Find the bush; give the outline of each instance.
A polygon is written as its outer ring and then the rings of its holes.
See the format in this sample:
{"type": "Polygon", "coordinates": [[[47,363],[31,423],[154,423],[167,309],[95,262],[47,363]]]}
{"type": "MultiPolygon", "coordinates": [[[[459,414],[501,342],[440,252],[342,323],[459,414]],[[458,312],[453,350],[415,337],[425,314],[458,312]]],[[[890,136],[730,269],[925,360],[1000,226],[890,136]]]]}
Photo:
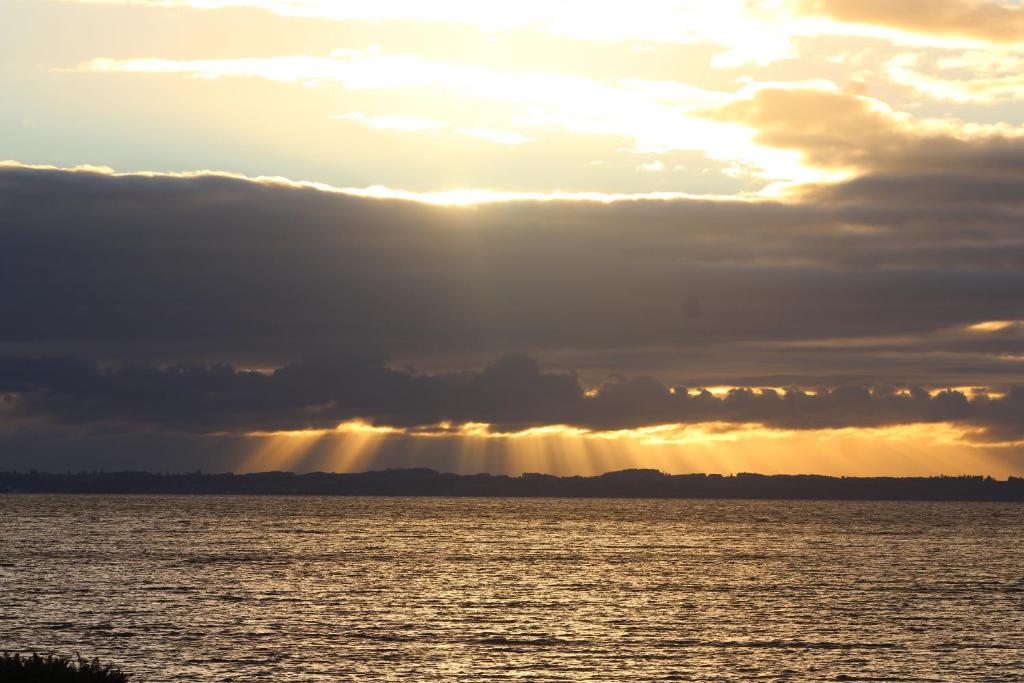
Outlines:
{"type": "Polygon", "coordinates": [[[74,660],[64,657],[49,655],[42,657],[35,653],[24,657],[18,654],[1,653],[0,658],[0,681],[7,683],[128,683],[128,675],[110,664],[101,665],[98,659],[88,660],[79,657],[74,660]]]}

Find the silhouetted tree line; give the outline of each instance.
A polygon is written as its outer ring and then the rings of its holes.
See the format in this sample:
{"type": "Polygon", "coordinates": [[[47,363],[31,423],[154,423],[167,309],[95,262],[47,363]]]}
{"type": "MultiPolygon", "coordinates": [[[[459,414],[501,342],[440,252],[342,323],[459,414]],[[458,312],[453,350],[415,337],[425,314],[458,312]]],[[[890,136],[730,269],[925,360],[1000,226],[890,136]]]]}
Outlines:
{"type": "Polygon", "coordinates": [[[632,469],[590,477],[574,476],[563,477],[532,473],[516,477],[486,474],[460,475],[419,468],[354,473],[321,473],[297,474],[286,472],[239,474],[116,472],[47,473],[34,471],[0,473],[0,492],[13,493],[127,494],[352,495],[387,496],[662,498],[729,498],[768,499],[1024,501],[1024,478],[1011,477],[1004,481],[982,476],[896,477],[833,477],[817,475],[764,475],[745,473],[729,476],[702,474],[668,475],[656,470],[632,469]]]}

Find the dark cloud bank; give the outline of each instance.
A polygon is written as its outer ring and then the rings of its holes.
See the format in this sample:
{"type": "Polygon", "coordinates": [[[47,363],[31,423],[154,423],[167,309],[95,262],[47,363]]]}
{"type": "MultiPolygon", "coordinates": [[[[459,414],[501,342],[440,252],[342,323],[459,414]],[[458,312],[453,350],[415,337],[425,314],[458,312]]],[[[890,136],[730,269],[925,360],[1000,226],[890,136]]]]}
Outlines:
{"type": "Polygon", "coordinates": [[[142,428],[192,434],[333,428],[341,422],[358,418],[389,426],[432,429],[440,422],[487,422],[497,430],[515,430],[559,423],[595,430],[628,429],[657,424],[710,422],[755,423],[786,429],[873,427],[907,423],[953,422],[978,429],[977,438],[983,441],[1012,441],[1024,439],[1024,387],[1016,387],[1000,398],[949,391],[932,394],[917,386],[901,392],[892,387],[841,387],[808,393],[796,388],[783,391],[735,389],[722,397],[668,386],[648,377],[613,379],[588,396],[573,373],[544,372],[536,361],[526,356],[509,356],[479,371],[431,374],[392,368],[379,361],[351,359],[298,363],[265,374],[226,366],[158,368],[144,364],[102,369],[86,362],[60,359],[0,359],[0,393],[9,393],[7,416],[16,420],[40,419],[50,423],[108,433],[142,428]]]}
{"type": "Polygon", "coordinates": [[[222,177],[127,176],[0,167],[0,353],[11,356],[70,356],[112,361],[231,361],[271,368],[310,354],[382,354],[428,367],[478,367],[506,353],[526,352],[580,371],[655,371],[687,383],[835,383],[840,376],[873,383],[988,384],[1022,374],[1008,358],[1024,349],[1019,331],[964,340],[948,331],[978,321],[1024,319],[1024,243],[1018,221],[1022,192],[968,202],[948,199],[959,181],[943,177],[926,182],[878,175],[833,187],[799,204],[683,201],[508,203],[467,208],[441,208],[409,202],[374,200],[222,177]],[[883,340],[865,351],[865,339],[883,340]],[[833,341],[857,338],[857,346],[833,341]]]}
{"type": "Polygon", "coordinates": [[[0,388],[6,425],[50,425],[116,432],[147,429],[187,434],[332,426],[352,416],[405,427],[447,420],[488,422],[509,428],[560,423],[602,429],[681,421],[759,422],[788,429],[950,421],[980,428],[979,438],[1000,441],[1021,439],[1024,336],[1019,323],[970,331],[975,322],[1024,320],[1024,165],[1013,142],[955,150],[971,162],[961,174],[911,165],[873,172],[845,184],[814,190],[796,203],[680,201],[505,203],[458,209],[372,199],[212,175],[182,178],[0,167],[0,388]],[[667,392],[669,384],[819,387],[819,393],[736,391],[724,399],[667,392]],[[994,399],[951,392],[930,396],[923,388],[957,386],[991,387],[1007,395],[994,399]],[[999,176],[981,183],[978,170],[989,156],[999,176]],[[586,397],[581,389],[603,383],[598,396],[586,397]],[[550,372],[519,355],[524,353],[544,361],[550,372]]]}

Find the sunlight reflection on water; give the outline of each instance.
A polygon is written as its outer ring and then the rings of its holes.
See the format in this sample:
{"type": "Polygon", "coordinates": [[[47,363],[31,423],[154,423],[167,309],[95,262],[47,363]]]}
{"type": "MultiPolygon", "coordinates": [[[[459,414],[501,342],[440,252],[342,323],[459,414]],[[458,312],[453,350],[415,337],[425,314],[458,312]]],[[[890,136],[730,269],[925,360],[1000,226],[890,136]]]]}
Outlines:
{"type": "Polygon", "coordinates": [[[114,660],[144,681],[537,680],[1022,680],[1024,668],[1024,506],[990,504],[826,502],[242,497],[9,496],[0,497],[0,649],[54,650],[114,660]]]}

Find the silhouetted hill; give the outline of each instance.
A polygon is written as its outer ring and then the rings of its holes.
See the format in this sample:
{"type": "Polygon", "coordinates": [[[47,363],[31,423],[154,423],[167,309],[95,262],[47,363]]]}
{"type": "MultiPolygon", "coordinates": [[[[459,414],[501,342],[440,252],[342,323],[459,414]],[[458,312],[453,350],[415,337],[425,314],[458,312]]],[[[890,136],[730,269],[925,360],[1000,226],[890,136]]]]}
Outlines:
{"type": "Polygon", "coordinates": [[[762,475],[745,473],[729,476],[699,474],[669,475],[653,470],[624,470],[591,477],[562,477],[532,473],[516,477],[486,474],[460,475],[419,468],[342,474],[270,472],[249,474],[158,474],[142,472],[84,472],[80,473],[0,472],[0,492],[13,493],[325,495],[414,496],[690,498],[906,500],[1024,501],[1024,478],[1011,477],[1005,481],[979,476],[899,478],[891,477],[832,477],[816,475],[762,475]]]}

